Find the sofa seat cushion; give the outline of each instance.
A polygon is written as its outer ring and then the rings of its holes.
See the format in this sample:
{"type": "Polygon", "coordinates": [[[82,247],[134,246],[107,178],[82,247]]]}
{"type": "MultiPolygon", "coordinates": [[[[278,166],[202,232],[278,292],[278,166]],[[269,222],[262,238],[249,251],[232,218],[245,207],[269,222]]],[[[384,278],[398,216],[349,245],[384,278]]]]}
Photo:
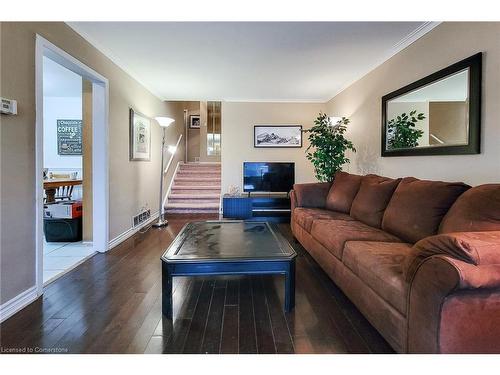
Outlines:
{"type": "Polygon", "coordinates": [[[363,177],[361,183],[358,193],[354,199],[351,207],[350,216],[364,223],[373,227],[380,228],[384,212],[391,198],[401,179],[393,179],[371,174],[363,177]]]}
{"type": "Polygon", "coordinates": [[[406,259],[411,253],[411,249],[412,245],[407,243],[396,243],[361,241],[348,241],[345,246],[343,261],[344,265],[347,267],[369,287],[383,299],[401,313],[406,316],[407,308],[407,297],[409,285],[404,276],[404,268],[406,263],[406,259]]]}
{"type": "Polygon", "coordinates": [[[298,224],[307,231],[310,232],[312,227],[313,221],[319,219],[345,220],[351,221],[355,220],[350,216],[343,213],[323,209],[309,208],[304,208],[300,207],[293,210],[293,217],[297,224],[298,224]]]}
{"type": "Polygon", "coordinates": [[[459,182],[448,182],[421,180],[411,177],[407,177],[402,179],[395,191],[385,211],[382,222],[382,229],[393,234],[410,243],[414,243],[426,237],[431,236],[436,234],[442,219],[447,212],[460,195],[471,187],[459,182]]]}
{"type": "Polygon", "coordinates": [[[313,222],[311,231],[311,235],[334,255],[342,261],[344,246],[347,241],[369,241],[392,242],[401,242],[400,239],[388,233],[376,228],[371,227],[359,221],[355,220],[351,221],[347,220],[326,220],[318,219],[313,222]]]}
{"type": "Polygon", "coordinates": [[[335,175],[335,177],[328,194],[326,200],[325,208],[331,210],[349,214],[350,212],[352,203],[360,187],[362,176],[339,171],[335,175]]]}

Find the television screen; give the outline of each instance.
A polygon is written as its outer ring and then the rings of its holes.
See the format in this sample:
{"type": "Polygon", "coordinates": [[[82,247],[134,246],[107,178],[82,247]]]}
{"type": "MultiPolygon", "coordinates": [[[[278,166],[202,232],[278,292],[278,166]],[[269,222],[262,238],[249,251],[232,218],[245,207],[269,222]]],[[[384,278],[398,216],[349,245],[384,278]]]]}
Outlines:
{"type": "Polygon", "coordinates": [[[245,192],[289,192],[292,188],[295,180],[294,173],[294,163],[290,162],[244,162],[243,169],[244,180],[243,184],[245,192]]]}

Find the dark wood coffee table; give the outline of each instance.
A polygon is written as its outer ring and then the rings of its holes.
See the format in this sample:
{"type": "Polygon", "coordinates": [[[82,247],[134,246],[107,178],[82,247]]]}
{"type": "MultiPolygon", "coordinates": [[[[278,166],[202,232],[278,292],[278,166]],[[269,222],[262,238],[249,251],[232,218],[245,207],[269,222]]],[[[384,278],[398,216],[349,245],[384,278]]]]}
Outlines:
{"type": "Polygon", "coordinates": [[[193,222],[186,224],[173,242],[162,256],[162,312],[168,318],[172,319],[172,278],[176,276],[244,275],[273,274],[283,274],[285,278],[285,311],[291,311],[295,303],[295,261],[296,253],[274,223],[262,222],[227,221],[205,221],[201,222],[193,222]]]}

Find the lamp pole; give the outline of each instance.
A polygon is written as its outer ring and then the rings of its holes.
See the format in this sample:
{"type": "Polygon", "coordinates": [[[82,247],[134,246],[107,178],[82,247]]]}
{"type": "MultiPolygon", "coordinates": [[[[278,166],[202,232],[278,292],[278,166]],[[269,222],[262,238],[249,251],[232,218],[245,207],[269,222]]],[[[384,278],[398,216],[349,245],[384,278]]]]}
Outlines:
{"type": "Polygon", "coordinates": [[[163,199],[163,183],[164,175],[163,177],[164,159],[165,137],[166,128],[162,126],[163,134],[163,135],[161,147],[161,153],[160,176],[160,181],[159,204],[159,214],[158,221],[153,224],[153,227],[161,227],[166,226],[168,225],[168,221],[164,218],[164,207],[162,207],[163,199]]]}

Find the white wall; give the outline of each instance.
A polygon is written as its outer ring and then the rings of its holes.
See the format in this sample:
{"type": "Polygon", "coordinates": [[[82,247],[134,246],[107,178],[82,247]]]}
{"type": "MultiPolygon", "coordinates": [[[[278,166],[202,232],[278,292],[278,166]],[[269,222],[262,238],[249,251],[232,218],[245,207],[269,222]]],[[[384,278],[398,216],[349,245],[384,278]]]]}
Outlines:
{"type": "Polygon", "coordinates": [[[303,148],[255,148],[253,137],[254,125],[263,124],[269,125],[276,124],[302,125],[304,129],[310,128],[320,111],[324,111],[324,105],[316,103],[267,103],[237,102],[222,102],[222,148],[221,152],[222,170],[222,193],[227,192],[229,185],[237,185],[242,190],[243,175],[242,168],[244,161],[270,161],[295,162],[295,179],[297,183],[310,182],[316,181],[311,163],[306,159],[305,150],[308,144],[307,137],[303,135],[303,148]]]}
{"type": "Polygon", "coordinates": [[[57,142],[57,120],[65,119],[78,120],[82,120],[82,98],[80,94],[80,97],[44,97],[44,167],[49,169],[49,171],[58,170],[77,170],[81,173],[82,165],[82,155],[58,155],[57,142]]]}

